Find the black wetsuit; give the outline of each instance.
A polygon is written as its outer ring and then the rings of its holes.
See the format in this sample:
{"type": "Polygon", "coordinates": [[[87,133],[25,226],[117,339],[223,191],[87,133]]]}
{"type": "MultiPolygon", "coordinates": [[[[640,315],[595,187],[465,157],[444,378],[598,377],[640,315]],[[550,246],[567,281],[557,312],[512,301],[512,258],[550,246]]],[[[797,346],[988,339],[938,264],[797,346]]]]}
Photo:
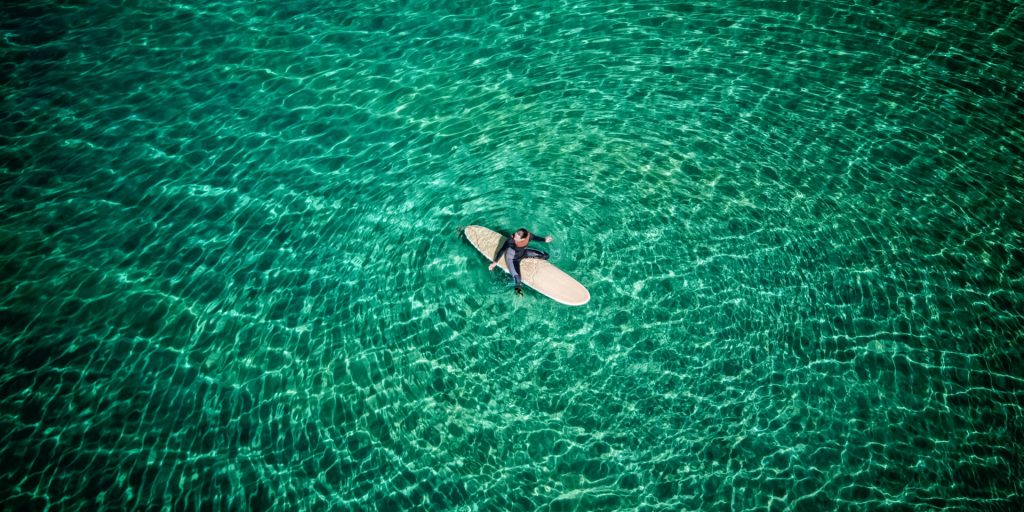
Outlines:
{"type": "MultiPolygon", "coordinates": [[[[526,246],[522,247],[517,247],[513,241],[512,237],[508,237],[497,253],[493,261],[498,262],[500,258],[504,257],[510,273],[514,279],[517,288],[521,286],[521,282],[520,261],[524,258],[535,258],[548,259],[549,255],[542,251],[532,248],[526,246]]],[[[534,235],[528,232],[527,237],[528,243],[534,240],[545,241],[547,237],[543,236],[534,235]]]]}

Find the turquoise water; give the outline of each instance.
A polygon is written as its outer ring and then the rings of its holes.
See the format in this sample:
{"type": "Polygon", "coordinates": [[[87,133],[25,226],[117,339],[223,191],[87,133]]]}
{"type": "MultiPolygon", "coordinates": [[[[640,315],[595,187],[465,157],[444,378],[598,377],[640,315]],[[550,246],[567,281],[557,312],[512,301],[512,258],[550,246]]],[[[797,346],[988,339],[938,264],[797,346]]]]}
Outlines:
{"type": "Polygon", "coordinates": [[[1024,214],[1024,9],[1019,2],[555,2],[133,2],[74,5],[38,1],[6,6],[2,22],[2,213],[0,217],[0,503],[3,509],[436,510],[1015,510],[1024,500],[1024,214]],[[585,307],[568,308],[529,291],[522,298],[460,235],[468,223],[552,235],[551,260],[586,285],[594,297],[585,307]]]}

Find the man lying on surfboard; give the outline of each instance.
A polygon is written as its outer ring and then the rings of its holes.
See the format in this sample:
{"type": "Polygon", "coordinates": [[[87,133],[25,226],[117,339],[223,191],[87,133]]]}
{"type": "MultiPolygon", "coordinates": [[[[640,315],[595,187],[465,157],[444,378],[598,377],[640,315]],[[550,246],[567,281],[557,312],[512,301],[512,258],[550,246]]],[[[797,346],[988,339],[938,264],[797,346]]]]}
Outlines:
{"type": "Polygon", "coordinates": [[[520,228],[507,239],[498,251],[493,261],[489,266],[489,270],[493,270],[500,258],[504,257],[509,271],[515,282],[515,293],[522,296],[520,262],[524,258],[540,258],[545,260],[549,259],[549,254],[527,246],[531,240],[537,239],[548,243],[552,241],[552,237],[534,235],[524,228],[520,228]]]}

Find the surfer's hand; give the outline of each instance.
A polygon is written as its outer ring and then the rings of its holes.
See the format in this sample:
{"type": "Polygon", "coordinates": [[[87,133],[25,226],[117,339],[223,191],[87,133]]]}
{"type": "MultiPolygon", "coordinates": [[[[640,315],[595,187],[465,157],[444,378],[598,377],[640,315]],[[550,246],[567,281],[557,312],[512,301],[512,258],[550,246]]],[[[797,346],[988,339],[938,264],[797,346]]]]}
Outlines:
{"type": "Polygon", "coordinates": [[[545,242],[549,242],[548,243],[552,242],[553,238],[552,236],[548,236],[545,238],[545,242]]]}
{"type": "Polygon", "coordinates": [[[496,262],[492,262],[487,269],[492,270],[497,266],[497,263],[496,262]]]}
{"type": "Polygon", "coordinates": [[[518,295],[522,296],[523,295],[522,288],[518,286],[516,287],[515,288],[515,293],[518,295]]]}

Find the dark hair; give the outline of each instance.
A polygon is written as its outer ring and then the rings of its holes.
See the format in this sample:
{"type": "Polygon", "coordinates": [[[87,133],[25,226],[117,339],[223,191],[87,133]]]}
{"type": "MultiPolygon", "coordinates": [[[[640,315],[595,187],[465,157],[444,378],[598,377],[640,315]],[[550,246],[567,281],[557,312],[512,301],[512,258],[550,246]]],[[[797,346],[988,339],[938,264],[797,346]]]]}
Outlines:
{"type": "Polygon", "coordinates": [[[524,237],[528,235],[528,231],[524,228],[520,228],[514,233],[522,237],[524,237]]]}

